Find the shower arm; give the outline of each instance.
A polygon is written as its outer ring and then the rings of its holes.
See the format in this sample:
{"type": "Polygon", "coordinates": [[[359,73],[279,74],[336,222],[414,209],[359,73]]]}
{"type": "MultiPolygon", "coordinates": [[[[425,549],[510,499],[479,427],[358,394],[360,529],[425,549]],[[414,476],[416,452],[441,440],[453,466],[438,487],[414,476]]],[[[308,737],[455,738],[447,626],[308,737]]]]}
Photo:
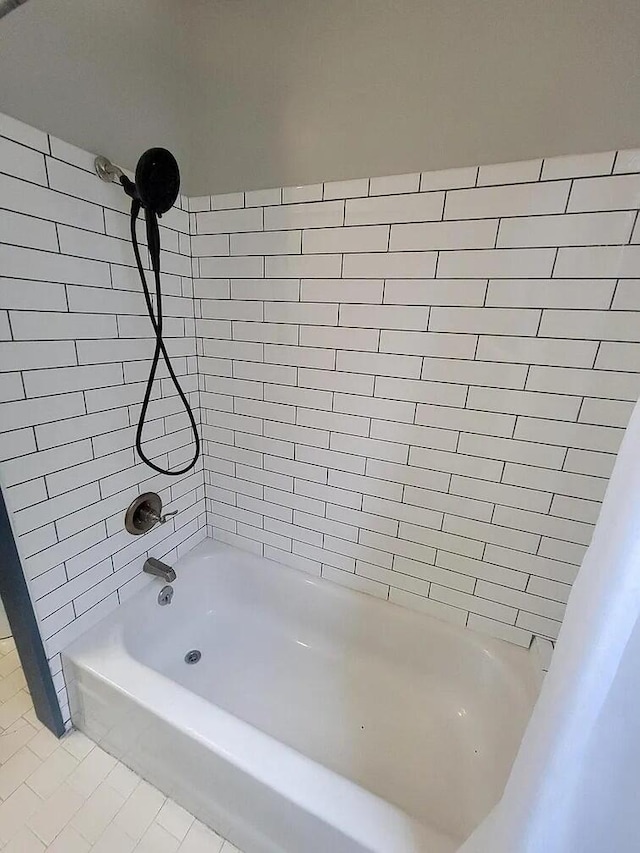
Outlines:
{"type": "Polygon", "coordinates": [[[94,159],[94,167],[98,176],[102,181],[116,183],[121,185],[127,195],[134,199],[138,198],[135,184],[131,181],[120,167],[113,163],[105,156],[99,155],[94,159]]]}
{"type": "Polygon", "coordinates": [[[106,182],[120,183],[122,178],[124,175],[124,171],[118,166],[114,164],[107,158],[104,156],[100,155],[95,158],[94,164],[96,172],[101,179],[106,182]]]}

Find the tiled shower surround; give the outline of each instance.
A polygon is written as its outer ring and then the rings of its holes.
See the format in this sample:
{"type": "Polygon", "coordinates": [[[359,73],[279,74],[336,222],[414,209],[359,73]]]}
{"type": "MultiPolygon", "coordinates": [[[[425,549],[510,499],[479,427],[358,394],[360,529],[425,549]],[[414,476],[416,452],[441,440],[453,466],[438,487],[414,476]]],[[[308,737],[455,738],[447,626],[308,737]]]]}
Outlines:
{"type": "MultiPolygon", "coordinates": [[[[119,188],[102,184],[92,172],[94,157],[7,118],[0,118],[0,469],[28,581],[66,717],[59,651],[138,587],[146,554],[174,559],[208,534],[288,565],[526,646],[533,634],[555,638],[567,596],[592,531],[621,437],[640,387],[640,152],[621,152],[187,199],[161,220],[167,345],[202,426],[204,457],[194,472],[178,478],[156,475],[137,460],[132,447],[153,344],[128,237],[128,201],[119,188]],[[143,537],[133,538],[122,529],[124,508],[142,490],[157,490],[178,516],[143,537]]],[[[183,465],[191,453],[188,422],[164,369],[150,411],[147,448],[162,464],[183,465]]]]}

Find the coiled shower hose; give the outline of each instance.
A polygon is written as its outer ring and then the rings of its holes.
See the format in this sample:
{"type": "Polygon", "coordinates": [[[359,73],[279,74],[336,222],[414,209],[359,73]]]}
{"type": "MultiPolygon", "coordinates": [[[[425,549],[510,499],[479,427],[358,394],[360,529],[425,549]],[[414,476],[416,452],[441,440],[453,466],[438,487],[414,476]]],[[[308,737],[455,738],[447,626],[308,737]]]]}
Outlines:
{"type": "Polygon", "coordinates": [[[142,204],[135,198],[132,202],[130,220],[131,236],[136,262],[142,285],[147,309],[155,334],[155,348],[137,427],[135,445],[139,457],[150,467],[158,473],[174,476],[182,475],[193,469],[200,455],[200,440],[194,415],[188,400],[176,376],[163,340],[163,316],[160,274],[160,237],[157,216],[153,210],[145,209],[146,229],[150,259],[155,282],[156,312],[154,309],[141,258],[136,229],[137,221],[142,204]],[[194,438],[195,450],[192,460],[184,467],[177,470],[163,469],[149,459],[142,448],[142,435],[161,353],[164,360],[171,379],[181,400],[189,419],[194,438]]]}

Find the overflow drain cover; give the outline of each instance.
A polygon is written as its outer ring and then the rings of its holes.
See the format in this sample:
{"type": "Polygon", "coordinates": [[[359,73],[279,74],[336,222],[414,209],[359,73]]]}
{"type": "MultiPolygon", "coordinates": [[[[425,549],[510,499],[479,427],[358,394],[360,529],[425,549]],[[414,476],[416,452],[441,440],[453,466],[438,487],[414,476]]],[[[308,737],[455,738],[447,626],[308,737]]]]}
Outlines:
{"type": "Polygon", "coordinates": [[[186,654],[184,659],[187,664],[196,664],[201,658],[201,652],[195,649],[190,651],[186,654]]]}

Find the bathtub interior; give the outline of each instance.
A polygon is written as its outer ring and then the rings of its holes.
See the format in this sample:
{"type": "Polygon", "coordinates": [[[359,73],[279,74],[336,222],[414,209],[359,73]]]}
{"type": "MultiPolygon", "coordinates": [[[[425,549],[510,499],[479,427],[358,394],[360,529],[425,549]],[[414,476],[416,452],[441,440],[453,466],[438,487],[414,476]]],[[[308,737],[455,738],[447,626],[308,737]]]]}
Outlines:
{"type": "Polygon", "coordinates": [[[172,605],[157,607],[156,597],[161,584],[153,582],[124,605],[104,629],[137,663],[171,681],[393,805],[421,823],[462,841],[498,801],[535,699],[537,682],[527,651],[375,599],[209,540],[178,562],[172,605]],[[195,648],[203,654],[197,665],[186,664],[184,655],[195,648]]]}

